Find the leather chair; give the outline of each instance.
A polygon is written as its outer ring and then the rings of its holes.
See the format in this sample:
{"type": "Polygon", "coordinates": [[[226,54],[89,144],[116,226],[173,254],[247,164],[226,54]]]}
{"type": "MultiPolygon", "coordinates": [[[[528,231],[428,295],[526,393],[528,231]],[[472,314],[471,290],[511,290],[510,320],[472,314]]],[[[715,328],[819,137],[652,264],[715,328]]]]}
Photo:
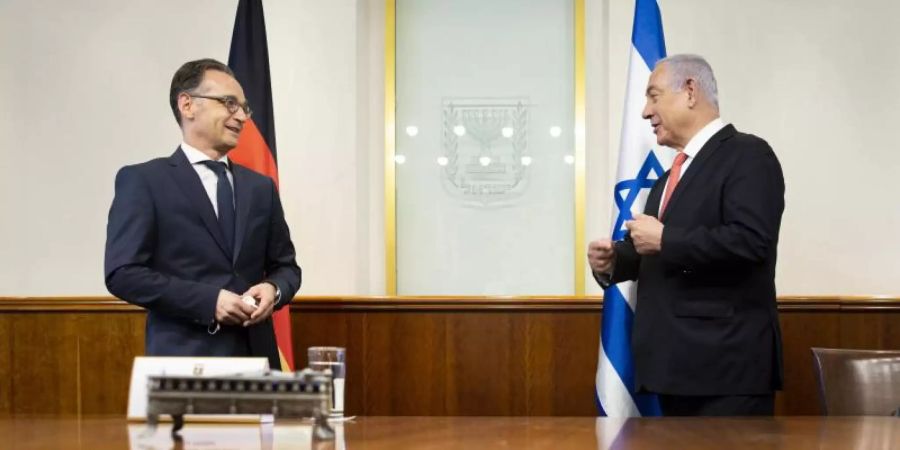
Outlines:
{"type": "Polygon", "coordinates": [[[900,350],[860,350],[812,348],[819,390],[819,396],[822,410],[825,415],[859,415],[890,416],[900,410],[900,350]]]}

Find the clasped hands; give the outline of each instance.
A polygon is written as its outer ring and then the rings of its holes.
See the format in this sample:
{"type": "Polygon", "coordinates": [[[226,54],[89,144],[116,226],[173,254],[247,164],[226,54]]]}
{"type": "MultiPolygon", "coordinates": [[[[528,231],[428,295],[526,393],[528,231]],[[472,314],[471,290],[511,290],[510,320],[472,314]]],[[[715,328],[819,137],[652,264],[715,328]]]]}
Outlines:
{"type": "Polygon", "coordinates": [[[274,286],[266,281],[253,286],[242,295],[223,289],[219,291],[215,314],[216,321],[225,325],[240,325],[247,327],[256,324],[270,317],[274,309],[276,290],[274,286]]]}
{"type": "MultiPolygon", "coordinates": [[[[650,255],[660,253],[663,228],[663,224],[655,217],[642,214],[635,214],[634,219],[625,222],[625,226],[629,232],[631,240],[638,254],[643,255],[650,255]]],[[[616,256],[613,242],[607,238],[590,242],[588,252],[588,260],[593,273],[611,273],[614,265],[616,256]]]]}

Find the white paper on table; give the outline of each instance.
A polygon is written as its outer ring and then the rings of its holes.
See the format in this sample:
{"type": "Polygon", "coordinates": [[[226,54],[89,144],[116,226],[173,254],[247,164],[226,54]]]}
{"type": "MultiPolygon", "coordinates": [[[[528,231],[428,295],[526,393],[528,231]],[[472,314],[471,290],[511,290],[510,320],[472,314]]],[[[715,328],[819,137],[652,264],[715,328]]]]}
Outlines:
{"type": "MultiPolygon", "coordinates": [[[[179,433],[182,438],[182,444],[179,448],[192,449],[241,450],[245,449],[252,450],[270,448],[271,440],[271,426],[255,424],[194,424],[185,426],[179,433]],[[267,426],[269,435],[265,437],[267,426]]],[[[169,450],[173,448],[173,439],[171,435],[171,425],[160,425],[156,430],[152,431],[144,424],[128,424],[129,448],[133,450],[169,450]]]]}
{"type": "MultiPolygon", "coordinates": [[[[268,359],[264,357],[155,357],[139,356],[134,359],[131,376],[127,414],[127,419],[135,421],[145,421],[147,416],[148,375],[209,375],[260,374],[269,370],[268,359]]],[[[185,415],[185,422],[273,422],[273,415],[185,415]]],[[[162,416],[161,420],[168,419],[168,416],[162,416]]]]}

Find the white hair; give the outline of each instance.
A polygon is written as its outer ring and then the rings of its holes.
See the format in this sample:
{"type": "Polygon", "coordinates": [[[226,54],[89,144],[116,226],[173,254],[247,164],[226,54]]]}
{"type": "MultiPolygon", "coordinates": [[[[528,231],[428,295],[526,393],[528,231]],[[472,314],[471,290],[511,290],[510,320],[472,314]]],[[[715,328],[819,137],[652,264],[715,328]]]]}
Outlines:
{"type": "Polygon", "coordinates": [[[659,60],[656,65],[667,64],[669,86],[676,91],[682,90],[685,86],[688,79],[693,79],[696,83],[699,89],[713,106],[718,110],[719,108],[718,102],[717,83],[711,67],[709,64],[702,56],[690,54],[678,54],[659,60]]]}

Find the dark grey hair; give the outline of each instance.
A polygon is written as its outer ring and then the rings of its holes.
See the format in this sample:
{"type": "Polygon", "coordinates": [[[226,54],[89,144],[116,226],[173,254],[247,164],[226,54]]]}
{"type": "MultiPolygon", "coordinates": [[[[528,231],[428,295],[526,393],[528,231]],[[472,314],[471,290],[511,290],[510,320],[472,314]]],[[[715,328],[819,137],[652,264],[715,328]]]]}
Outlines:
{"type": "Polygon", "coordinates": [[[186,62],[177,70],[172,79],[169,95],[169,102],[173,113],[180,127],[182,120],[177,103],[178,96],[183,92],[189,92],[198,87],[201,83],[207,70],[213,70],[223,72],[235,78],[235,76],[231,69],[226,65],[216,60],[208,58],[186,62]]]}

